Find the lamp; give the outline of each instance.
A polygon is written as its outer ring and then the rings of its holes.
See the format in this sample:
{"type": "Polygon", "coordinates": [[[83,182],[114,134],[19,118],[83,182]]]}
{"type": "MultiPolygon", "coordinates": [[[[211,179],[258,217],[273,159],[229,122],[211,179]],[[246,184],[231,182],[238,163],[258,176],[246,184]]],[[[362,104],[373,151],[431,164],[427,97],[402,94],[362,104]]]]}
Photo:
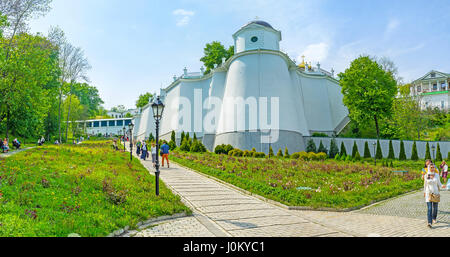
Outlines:
{"type": "Polygon", "coordinates": [[[159,95],[156,100],[152,104],[153,116],[155,120],[156,124],[156,147],[157,151],[155,163],[156,173],[155,171],[156,179],[156,196],[159,196],[159,178],[160,174],[159,165],[159,156],[158,152],[159,148],[159,124],[163,114],[165,106],[164,105],[160,99],[159,95]]]}
{"type": "Polygon", "coordinates": [[[130,162],[132,162],[132,156],[133,148],[132,141],[133,131],[134,125],[131,121],[129,125],[130,141],[130,162]]]}
{"type": "Polygon", "coordinates": [[[165,106],[164,105],[160,99],[159,95],[154,103],[152,103],[152,107],[154,119],[158,122],[161,120],[165,106]]]}

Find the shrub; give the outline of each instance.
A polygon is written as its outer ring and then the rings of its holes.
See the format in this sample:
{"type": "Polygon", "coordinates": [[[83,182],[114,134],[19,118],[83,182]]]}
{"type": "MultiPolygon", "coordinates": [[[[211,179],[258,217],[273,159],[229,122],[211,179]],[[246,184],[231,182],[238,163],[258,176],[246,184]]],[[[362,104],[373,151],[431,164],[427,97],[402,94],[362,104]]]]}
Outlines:
{"type": "Polygon", "coordinates": [[[351,162],[353,160],[351,156],[349,155],[350,156],[346,156],[345,161],[347,162],[351,162]]]}
{"type": "Polygon", "coordinates": [[[228,155],[235,157],[243,157],[244,151],[243,151],[239,149],[234,149],[230,151],[228,155]]]}
{"type": "Polygon", "coordinates": [[[281,157],[282,158],[283,157],[283,153],[281,149],[280,148],[277,154],[277,157],[281,157]]]}
{"type": "Polygon", "coordinates": [[[297,152],[291,155],[291,159],[299,159],[300,158],[300,154],[301,153],[297,152]]]}
{"type": "Polygon", "coordinates": [[[308,152],[307,159],[308,160],[318,160],[317,155],[316,157],[316,153],[312,152],[308,152]]]}
{"type": "Polygon", "coordinates": [[[316,154],[317,158],[317,160],[319,160],[323,161],[327,159],[328,157],[328,155],[326,153],[320,152],[316,154]]]}
{"type": "Polygon", "coordinates": [[[306,160],[308,160],[309,156],[308,153],[304,152],[299,152],[299,159],[306,160]]]}
{"type": "Polygon", "coordinates": [[[347,156],[347,152],[343,141],[341,144],[341,147],[340,156],[347,156]]]}
{"type": "Polygon", "coordinates": [[[177,147],[176,142],[174,141],[170,141],[168,144],[170,148],[171,151],[175,150],[177,147]]]}
{"type": "Polygon", "coordinates": [[[256,158],[265,158],[266,156],[266,154],[262,152],[253,152],[253,157],[256,158]]]}
{"type": "Polygon", "coordinates": [[[192,143],[190,150],[190,152],[199,153],[203,153],[207,151],[206,147],[200,142],[201,141],[196,140],[192,143]]]}
{"type": "Polygon", "coordinates": [[[317,151],[317,149],[313,139],[310,139],[307,143],[306,151],[308,152],[312,152],[316,153],[317,151]]]}
{"type": "Polygon", "coordinates": [[[312,134],[312,137],[330,137],[326,134],[324,133],[320,133],[316,132],[312,134]]]}
{"type": "Polygon", "coordinates": [[[429,144],[427,141],[426,145],[426,149],[425,160],[430,160],[432,159],[431,156],[429,144]]]}
{"type": "Polygon", "coordinates": [[[337,161],[341,160],[340,159],[340,155],[338,154],[334,156],[336,157],[334,159],[337,161]]]}
{"type": "Polygon", "coordinates": [[[443,159],[442,156],[439,143],[437,143],[436,161],[442,162],[443,159]]]}
{"type": "Polygon", "coordinates": [[[403,140],[400,143],[400,147],[399,160],[404,160],[408,159],[406,157],[405,148],[403,140]]]}
{"type": "Polygon", "coordinates": [[[254,148],[253,147],[251,151],[253,152],[256,152],[256,149],[254,148]]]}
{"type": "Polygon", "coordinates": [[[326,153],[324,154],[328,155],[328,149],[324,146],[322,141],[320,141],[320,144],[318,149],[318,153],[326,153]]]}
{"type": "Polygon", "coordinates": [[[364,158],[370,158],[372,157],[370,151],[368,142],[366,140],[365,144],[364,153],[364,158]]]}
{"type": "Polygon", "coordinates": [[[338,153],[339,155],[339,150],[336,143],[336,141],[334,138],[331,140],[330,147],[329,156],[330,158],[334,158],[338,153]]]}
{"type": "Polygon", "coordinates": [[[356,156],[357,151],[358,153],[358,148],[355,140],[354,143],[352,151],[352,158],[355,158],[356,156]]]}
{"type": "Polygon", "coordinates": [[[184,141],[185,137],[185,133],[183,130],[181,134],[181,138],[180,142],[182,143],[184,141]]]}
{"type": "Polygon", "coordinates": [[[290,155],[287,147],[285,148],[284,157],[286,158],[290,158],[290,155]]]}
{"type": "Polygon", "coordinates": [[[389,141],[389,146],[388,159],[392,159],[391,160],[395,159],[395,155],[393,145],[392,140],[389,141]]]}
{"type": "Polygon", "coordinates": [[[412,148],[411,160],[415,160],[415,161],[419,160],[417,149],[416,142],[414,141],[412,148]]]}
{"type": "Polygon", "coordinates": [[[347,155],[342,155],[340,158],[341,161],[346,161],[347,155]]]}
{"type": "Polygon", "coordinates": [[[252,152],[251,152],[247,150],[246,149],[243,153],[243,157],[252,157],[252,152]]]}
{"type": "Polygon", "coordinates": [[[149,136],[149,141],[151,142],[155,140],[155,138],[151,132],[149,136]]]}
{"type": "Polygon", "coordinates": [[[171,136],[171,142],[175,142],[175,149],[176,147],[176,136],[175,131],[172,131],[171,136]]]}
{"type": "Polygon", "coordinates": [[[361,156],[360,156],[359,152],[357,152],[354,158],[356,161],[360,161],[361,160],[361,156]]]}
{"type": "Polygon", "coordinates": [[[191,148],[191,146],[190,141],[185,138],[182,143],[180,147],[180,150],[185,152],[189,152],[191,148]]]}
{"type": "Polygon", "coordinates": [[[225,154],[227,154],[235,148],[231,145],[229,143],[228,145],[224,145],[223,150],[224,148],[225,154]]]}
{"type": "Polygon", "coordinates": [[[214,150],[215,154],[224,154],[224,152],[223,145],[219,145],[217,146],[216,146],[214,150]]]}
{"type": "Polygon", "coordinates": [[[380,160],[383,159],[383,153],[382,155],[381,145],[379,140],[377,140],[377,144],[376,155],[376,159],[380,160]]]}
{"type": "Polygon", "coordinates": [[[274,156],[273,148],[270,146],[269,149],[269,158],[274,156]]]}

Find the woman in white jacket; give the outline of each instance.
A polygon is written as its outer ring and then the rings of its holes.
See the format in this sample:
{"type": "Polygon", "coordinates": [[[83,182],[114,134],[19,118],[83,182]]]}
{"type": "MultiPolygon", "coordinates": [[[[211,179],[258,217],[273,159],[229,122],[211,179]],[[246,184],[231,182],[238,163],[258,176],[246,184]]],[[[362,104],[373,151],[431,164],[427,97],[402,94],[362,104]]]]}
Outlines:
{"type": "Polygon", "coordinates": [[[440,181],[439,176],[436,176],[434,164],[431,164],[428,172],[425,176],[424,181],[424,194],[427,205],[428,210],[427,214],[428,222],[428,227],[432,228],[432,224],[436,223],[437,216],[438,210],[438,206],[439,200],[433,199],[433,196],[440,196],[440,189],[442,185],[440,181]]]}

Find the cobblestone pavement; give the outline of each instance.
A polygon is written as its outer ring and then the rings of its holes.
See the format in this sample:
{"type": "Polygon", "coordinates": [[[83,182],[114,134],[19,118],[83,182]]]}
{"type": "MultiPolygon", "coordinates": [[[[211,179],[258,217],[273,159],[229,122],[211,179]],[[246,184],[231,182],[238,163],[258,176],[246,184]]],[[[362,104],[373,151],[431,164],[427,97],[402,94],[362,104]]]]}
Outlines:
{"type": "MultiPolygon", "coordinates": [[[[215,180],[172,163],[170,168],[161,168],[161,178],[168,187],[175,193],[181,196],[183,202],[193,210],[193,216],[163,222],[152,227],[141,231],[136,236],[153,237],[157,236],[180,237],[197,237],[201,236],[232,237],[347,237],[351,236],[366,237],[377,237],[432,236],[450,236],[450,224],[444,218],[431,229],[427,228],[423,210],[419,210],[413,215],[399,215],[402,209],[401,205],[389,202],[361,211],[346,213],[288,210],[243,193],[215,180]],[[397,209],[389,208],[397,205],[397,209]]],[[[407,210],[413,213],[416,208],[424,208],[423,199],[421,205],[413,204],[407,210]]],[[[153,169],[150,161],[143,161],[144,166],[153,174],[153,169]]],[[[442,218],[449,206],[444,204],[440,214],[442,218]]],[[[410,202],[409,198],[399,198],[392,201],[410,202]]],[[[413,202],[418,203],[419,199],[415,199],[413,202]]],[[[447,201],[450,196],[446,194],[447,201]]]]}

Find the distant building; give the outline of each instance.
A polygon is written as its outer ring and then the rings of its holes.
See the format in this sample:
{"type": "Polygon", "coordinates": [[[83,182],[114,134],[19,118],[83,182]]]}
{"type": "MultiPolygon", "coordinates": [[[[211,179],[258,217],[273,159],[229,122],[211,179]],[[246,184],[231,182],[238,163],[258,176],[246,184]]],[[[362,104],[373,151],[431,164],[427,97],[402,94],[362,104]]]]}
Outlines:
{"type": "Polygon", "coordinates": [[[133,117],[134,117],[140,114],[140,110],[138,109],[130,109],[125,112],[115,112],[111,111],[107,112],[107,115],[113,118],[124,118],[129,114],[133,117]]]}
{"type": "Polygon", "coordinates": [[[414,81],[411,86],[410,91],[412,96],[418,97],[421,105],[422,109],[431,108],[438,108],[442,110],[449,110],[450,108],[449,104],[450,96],[449,92],[450,86],[450,74],[432,70],[424,76],[414,81]]]}
{"type": "Polygon", "coordinates": [[[128,129],[128,125],[132,122],[132,118],[118,118],[116,119],[111,119],[93,120],[79,121],[77,122],[79,127],[81,126],[88,135],[97,135],[101,134],[103,136],[107,135],[110,136],[123,135],[123,128],[128,129]]]}

